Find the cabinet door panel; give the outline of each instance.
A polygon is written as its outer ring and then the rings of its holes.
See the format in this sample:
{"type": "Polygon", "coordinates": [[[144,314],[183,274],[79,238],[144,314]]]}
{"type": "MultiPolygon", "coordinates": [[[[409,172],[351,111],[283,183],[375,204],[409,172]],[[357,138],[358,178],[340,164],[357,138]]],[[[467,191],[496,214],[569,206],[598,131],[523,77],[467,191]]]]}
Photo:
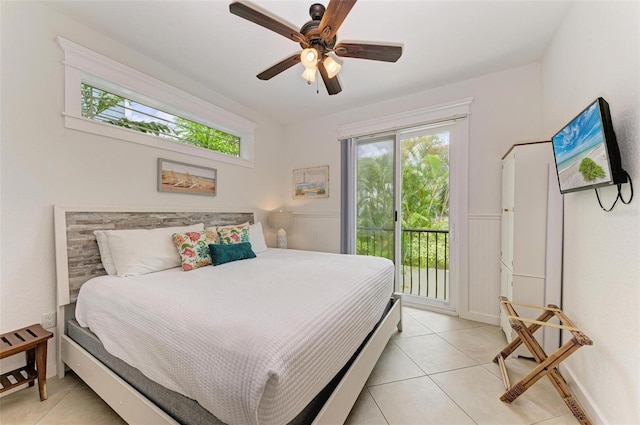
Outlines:
{"type": "MultiPolygon", "coordinates": [[[[512,296],[511,300],[515,302],[539,306],[544,306],[544,279],[526,276],[514,275],[512,281],[512,296]]],[[[513,306],[520,317],[535,319],[542,313],[542,310],[518,306],[513,306]]],[[[543,340],[544,327],[542,327],[533,334],[537,341],[542,344],[543,340]]],[[[531,357],[531,353],[525,347],[521,347],[513,354],[531,357]]],[[[529,322],[524,324],[528,326],[529,322]]]]}
{"type": "Polygon", "coordinates": [[[501,262],[511,268],[513,267],[513,254],[514,216],[512,211],[503,211],[501,215],[501,262]]]}
{"type": "MultiPolygon", "coordinates": [[[[504,265],[506,264],[501,264],[501,295],[506,297],[511,300],[512,294],[512,274],[509,268],[504,265]]],[[[511,336],[512,334],[510,324],[506,317],[502,306],[500,306],[500,324],[503,331],[509,342],[512,340],[511,336]]]]}
{"type": "Polygon", "coordinates": [[[514,227],[514,208],[515,168],[515,155],[513,152],[503,160],[502,177],[502,198],[501,221],[501,261],[511,269],[513,266],[513,249],[514,227]]]}
{"type": "Polygon", "coordinates": [[[503,162],[502,175],[502,208],[512,208],[514,204],[515,173],[515,153],[511,153],[511,154],[504,158],[503,162]]]}

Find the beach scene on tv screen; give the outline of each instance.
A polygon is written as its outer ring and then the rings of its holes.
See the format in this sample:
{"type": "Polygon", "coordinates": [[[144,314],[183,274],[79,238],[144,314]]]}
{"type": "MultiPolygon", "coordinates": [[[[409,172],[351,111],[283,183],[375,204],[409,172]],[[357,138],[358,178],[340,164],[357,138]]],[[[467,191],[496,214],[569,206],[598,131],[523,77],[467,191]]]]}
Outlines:
{"type": "Polygon", "coordinates": [[[609,165],[598,104],[596,102],[576,118],[554,137],[553,141],[560,186],[562,191],[587,186],[591,186],[610,181],[609,165]]]}

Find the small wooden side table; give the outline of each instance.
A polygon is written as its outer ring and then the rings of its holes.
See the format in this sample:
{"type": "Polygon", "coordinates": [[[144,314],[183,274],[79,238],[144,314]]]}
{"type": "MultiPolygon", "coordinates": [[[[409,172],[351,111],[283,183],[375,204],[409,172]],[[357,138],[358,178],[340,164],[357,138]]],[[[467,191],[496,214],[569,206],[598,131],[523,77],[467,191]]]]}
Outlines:
{"type": "Polygon", "coordinates": [[[28,383],[29,387],[34,386],[34,382],[37,378],[38,383],[40,399],[42,401],[47,399],[46,380],[47,342],[54,335],[50,332],[45,330],[38,323],[27,327],[0,335],[0,360],[25,351],[26,356],[26,366],[14,370],[0,375],[0,382],[2,386],[0,393],[8,390],[23,384],[28,383]]]}

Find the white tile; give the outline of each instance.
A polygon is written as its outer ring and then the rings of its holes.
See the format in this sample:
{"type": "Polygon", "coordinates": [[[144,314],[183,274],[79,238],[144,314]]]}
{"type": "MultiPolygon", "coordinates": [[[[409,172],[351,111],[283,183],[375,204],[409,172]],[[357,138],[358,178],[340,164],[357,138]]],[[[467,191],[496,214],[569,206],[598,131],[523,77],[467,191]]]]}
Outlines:
{"type": "MultiPolygon", "coordinates": [[[[523,393],[514,403],[521,398],[527,399],[535,403],[549,412],[554,416],[561,416],[571,412],[570,411],[551,382],[548,377],[543,377],[523,393]]],[[[523,359],[509,358],[505,362],[511,386],[515,384],[530,372],[530,371],[538,365],[535,361],[523,359]]],[[[502,376],[498,365],[494,363],[487,363],[482,366],[501,379],[502,376]]]]}
{"type": "Polygon", "coordinates": [[[71,372],[67,372],[63,378],[54,377],[47,379],[47,383],[48,393],[50,394],[53,392],[61,391],[65,391],[82,388],[89,388],[74,372],[70,371],[71,372]]]}
{"type": "Polygon", "coordinates": [[[366,387],[361,392],[344,425],[389,425],[366,387]]]}
{"type": "Polygon", "coordinates": [[[468,356],[481,363],[490,362],[508,343],[504,334],[499,327],[495,326],[486,325],[480,327],[442,332],[438,335],[464,353],[468,356]]]}
{"type": "Polygon", "coordinates": [[[541,422],[535,425],[578,425],[580,422],[571,414],[561,416],[557,417],[541,422]]]}
{"type": "Polygon", "coordinates": [[[390,425],[398,425],[402,424],[411,425],[451,424],[462,425],[474,425],[473,421],[428,377],[421,377],[392,383],[370,387],[371,394],[390,425]]]}
{"type": "Polygon", "coordinates": [[[425,374],[393,341],[389,341],[376,365],[373,370],[367,382],[367,386],[391,382],[425,375],[425,374]]]}
{"type": "Polygon", "coordinates": [[[84,384],[75,374],[71,373],[61,380],[56,377],[47,379],[47,400],[40,401],[37,383],[32,387],[25,386],[20,390],[0,398],[0,422],[3,425],[18,424],[22,425],[35,424],[68,395],[71,390],[75,389],[84,384]]]}
{"type": "Polygon", "coordinates": [[[530,400],[522,397],[512,403],[501,402],[500,397],[504,392],[502,380],[481,366],[476,366],[429,376],[445,392],[478,424],[497,425],[501,424],[508,425],[526,425],[550,419],[556,416],[530,400]]]}
{"type": "Polygon", "coordinates": [[[425,373],[430,374],[475,365],[479,363],[463,353],[435,334],[398,339],[394,341],[425,373]]]}
{"type": "Polygon", "coordinates": [[[69,391],[61,391],[54,393],[49,393],[47,400],[41,402],[38,393],[37,384],[33,387],[24,389],[0,398],[0,423],[3,425],[31,425],[35,424],[49,412],[54,407],[63,400],[69,391]]]}
{"type": "Polygon", "coordinates": [[[395,331],[390,338],[394,339],[399,338],[403,338],[420,335],[432,334],[434,332],[422,324],[415,319],[409,314],[404,313],[402,321],[403,332],[395,331]]]}
{"type": "Polygon", "coordinates": [[[100,425],[126,425],[126,422],[119,417],[114,411],[89,388],[70,391],[67,396],[39,421],[37,425],[83,424],[100,425]]]}
{"type": "Polygon", "coordinates": [[[409,315],[411,315],[417,312],[423,311],[425,311],[417,308],[406,306],[404,303],[403,306],[403,312],[409,315]]]}
{"type": "Polygon", "coordinates": [[[485,324],[473,321],[466,320],[444,314],[421,310],[417,310],[409,313],[412,317],[428,328],[435,332],[441,332],[459,329],[476,328],[474,327],[485,326],[485,324]]]}

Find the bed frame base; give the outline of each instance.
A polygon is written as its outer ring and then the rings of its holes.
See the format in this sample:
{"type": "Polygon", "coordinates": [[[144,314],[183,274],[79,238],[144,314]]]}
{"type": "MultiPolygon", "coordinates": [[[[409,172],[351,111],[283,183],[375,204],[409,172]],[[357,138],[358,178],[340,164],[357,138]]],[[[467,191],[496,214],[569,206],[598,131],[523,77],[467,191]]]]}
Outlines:
{"type": "MultiPolygon", "coordinates": [[[[66,335],[62,335],[60,348],[62,365],[58,370],[60,378],[64,376],[64,365],[68,366],[120,416],[130,424],[179,425],[176,421],[72,340],[66,335]]],[[[396,327],[402,332],[402,295],[397,293],[393,295],[394,304],[339,383],[311,425],[332,425],[344,423],[369,376],[396,327]]]]}
{"type": "Polygon", "coordinates": [[[328,425],[343,424],[347,418],[368,378],[397,326],[398,331],[402,331],[402,294],[394,293],[394,304],[383,321],[373,334],[335,389],[311,425],[328,425]]]}
{"type": "Polygon", "coordinates": [[[71,339],[66,334],[61,337],[62,345],[61,349],[63,360],[87,385],[129,424],[180,425],[176,421],[128,384],[71,339]]]}

